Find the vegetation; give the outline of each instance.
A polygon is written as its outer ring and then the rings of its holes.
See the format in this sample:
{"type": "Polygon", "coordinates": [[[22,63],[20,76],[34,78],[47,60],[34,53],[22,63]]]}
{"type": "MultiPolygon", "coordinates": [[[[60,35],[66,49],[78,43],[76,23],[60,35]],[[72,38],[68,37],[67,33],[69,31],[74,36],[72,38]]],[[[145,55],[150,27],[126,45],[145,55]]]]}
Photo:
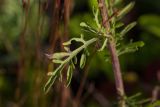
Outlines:
{"type": "Polygon", "coordinates": [[[23,0],[19,1],[3,0],[0,3],[0,49],[1,53],[0,72],[0,107],[13,106],[17,106],[46,107],[50,106],[63,107],[79,107],[83,106],[88,107],[154,107],[160,106],[159,95],[160,88],[159,83],[160,79],[159,74],[159,54],[160,50],[159,45],[159,15],[157,15],[159,9],[157,5],[159,1],[158,0],[153,3],[146,1],[140,5],[141,1],[135,1],[127,2],[120,0],[90,0],[86,1],[72,0],[23,0]],[[155,11],[149,10],[142,11],[148,4],[155,11]],[[143,14],[149,12],[153,14],[143,14]],[[139,9],[138,12],[134,10],[139,9]]]}

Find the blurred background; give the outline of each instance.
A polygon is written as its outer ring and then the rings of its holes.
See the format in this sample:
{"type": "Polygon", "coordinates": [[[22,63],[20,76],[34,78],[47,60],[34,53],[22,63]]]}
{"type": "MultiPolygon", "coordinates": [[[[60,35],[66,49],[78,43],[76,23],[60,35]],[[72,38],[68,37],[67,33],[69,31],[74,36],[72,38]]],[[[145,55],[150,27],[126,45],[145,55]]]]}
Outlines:
{"type": "MultiPolygon", "coordinates": [[[[83,32],[86,39],[92,37],[92,35],[83,31],[79,26],[80,22],[84,21],[93,24],[93,18],[92,9],[96,2],[96,0],[0,0],[0,107],[73,107],[113,107],[117,101],[117,97],[111,63],[103,61],[105,56],[103,52],[92,55],[89,57],[86,69],[82,70],[78,68],[74,73],[70,87],[66,88],[63,82],[56,81],[56,83],[52,88],[49,93],[45,94],[43,88],[48,78],[47,73],[53,71],[56,66],[44,55],[47,54],[51,54],[57,51],[63,50],[62,43],[72,37],[78,37],[83,32]]],[[[134,0],[136,3],[134,9],[122,20],[126,24],[136,20],[138,23],[135,28],[128,33],[124,41],[138,41],[140,40],[145,42],[145,46],[134,53],[127,54],[120,56],[121,67],[123,72],[126,93],[129,97],[139,92],[142,94],[139,98],[153,98],[155,91],[159,90],[160,76],[160,0],[134,0]]],[[[123,6],[130,1],[127,0],[123,0],[123,6]]],[[[73,48],[79,45],[73,44],[73,48]]],[[[158,100],[158,94],[156,98],[158,100]]]]}

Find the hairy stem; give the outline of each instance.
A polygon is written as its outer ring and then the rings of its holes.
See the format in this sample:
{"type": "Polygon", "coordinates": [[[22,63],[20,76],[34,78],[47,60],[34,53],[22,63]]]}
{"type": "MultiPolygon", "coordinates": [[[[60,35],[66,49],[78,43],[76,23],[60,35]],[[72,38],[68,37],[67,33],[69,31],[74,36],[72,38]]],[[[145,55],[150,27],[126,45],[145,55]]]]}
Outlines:
{"type": "MultiPolygon", "coordinates": [[[[125,95],[123,83],[121,71],[120,66],[119,60],[118,56],[116,52],[116,48],[115,43],[113,39],[110,39],[107,44],[111,57],[112,65],[114,73],[115,79],[115,83],[117,91],[118,94],[120,98],[119,102],[119,106],[121,107],[125,107],[125,103],[124,96],[125,95]]],[[[107,9],[105,4],[105,0],[98,0],[98,4],[100,11],[102,19],[102,23],[104,23],[103,27],[104,26],[106,30],[107,35],[110,29],[110,24],[111,23],[107,22],[104,21],[108,20],[109,17],[107,13],[107,9]]],[[[113,36],[112,34],[109,35],[113,36]]]]}

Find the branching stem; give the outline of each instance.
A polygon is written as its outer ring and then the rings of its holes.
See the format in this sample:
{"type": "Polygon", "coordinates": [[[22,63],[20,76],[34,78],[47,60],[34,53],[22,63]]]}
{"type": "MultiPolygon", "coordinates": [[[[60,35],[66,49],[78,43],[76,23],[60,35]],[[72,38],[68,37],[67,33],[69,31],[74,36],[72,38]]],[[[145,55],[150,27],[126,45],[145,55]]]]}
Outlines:
{"type": "MultiPolygon", "coordinates": [[[[111,56],[112,65],[114,73],[115,79],[115,83],[117,91],[118,94],[120,98],[119,102],[119,106],[121,107],[125,107],[125,101],[124,97],[125,95],[123,83],[121,71],[120,66],[118,55],[117,55],[115,43],[113,39],[109,39],[111,40],[108,40],[107,47],[108,45],[109,52],[111,56]]],[[[106,31],[106,33],[109,33],[110,28],[110,24],[111,23],[107,22],[104,21],[108,20],[109,17],[107,13],[107,9],[105,4],[105,0],[98,0],[98,4],[100,11],[102,19],[102,23],[106,22],[105,23],[103,26],[105,27],[106,31]]],[[[109,34],[112,36],[113,36],[113,34],[109,34]]]]}

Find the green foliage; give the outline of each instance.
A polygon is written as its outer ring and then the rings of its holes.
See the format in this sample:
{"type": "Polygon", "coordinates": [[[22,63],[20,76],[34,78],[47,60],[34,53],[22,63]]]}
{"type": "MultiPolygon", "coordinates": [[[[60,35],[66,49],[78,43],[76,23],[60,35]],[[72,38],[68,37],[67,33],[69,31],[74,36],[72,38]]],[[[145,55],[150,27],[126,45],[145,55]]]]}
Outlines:
{"type": "MultiPolygon", "coordinates": [[[[47,55],[52,61],[54,63],[60,64],[54,71],[53,73],[49,73],[50,75],[50,77],[46,84],[44,88],[44,91],[47,93],[57,78],[60,80],[62,79],[62,71],[65,66],[68,65],[67,76],[67,86],[70,84],[73,73],[73,72],[75,68],[74,64],[77,63],[77,59],[76,57],[78,53],[83,52],[80,59],[80,68],[82,68],[85,66],[87,57],[87,50],[88,46],[95,42],[97,42],[94,44],[100,43],[100,49],[97,50],[100,51],[108,51],[104,49],[107,48],[107,44],[109,40],[112,40],[116,42],[117,50],[117,54],[120,55],[130,52],[133,52],[137,50],[139,46],[140,47],[141,47],[145,44],[142,41],[138,42],[130,43],[127,45],[123,46],[119,45],[121,41],[122,41],[124,37],[136,24],[136,22],[133,22],[125,27],[123,27],[124,25],[123,23],[119,21],[119,20],[133,8],[134,4],[134,2],[132,2],[130,3],[122,9],[120,9],[121,11],[116,15],[112,15],[114,14],[111,7],[108,11],[111,15],[110,21],[109,19],[111,28],[107,32],[106,30],[101,23],[101,19],[99,17],[99,12],[98,8],[94,8],[93,11],[94,19],[93,19],[96,26],[91,26],[88,24],[84,22],[81,22],[80,25],[83,29],[84,31],[89,32],[97,36],[92,38],[86,41],[83,36],[82,33],[80,38],[73,38],[63,44],[66,51],[67,52],[61,52],[55,53],[52,55],[47,55]],[[84,45],[82,45],[78,48],[72,51],[70,50],[69,46],[70,46],[72,41],[74,41],[82,43],[84,45]],[[118,30],[116,30],[120,28],[122,28],[122,30],[118,32],[118,30]]],[[[107,59],[110,59],[110,57],[108,54],[107,59]]]]}
{"type": "MultiPolygon", "coordinates": [[[[83,44],[83,45],[76,49],[72,51],[69,50],[65,52],[62,52],[56,53],[52,55],[47,55],[50,59],[55,59],[53,61],[55,64],[55,60],[56,60],[56,62],[60,63],[59,67],[57,67],[57,68],[53,73],[49,73],[51,74],[50,78],[46,84],[44,88],[44,91],[47,92],[48,92],[51,87],[57,78],[62,77],[62,71],[64,67],[68,64],[69,65],[67,75],[68,73],[67,78],[68,84],[67,84],[68,86],[70,82],[72,77],[72,73],[70,72],[73,72],[74,68],[75,69],[73,61],[79,52],[80,52],[87,49],[87,47],[96,41],[97,41],[97,38],[93,38],[87,41],[85,41],[82,37],[80,38],[73,38],[70,40],[62,44],[69,49],[70,44],[71,46],[71,41],[74,40],[78,42],[84,43],[83,44]],[[65,57],[67,56],[67,58],[63,58],[65,57]]],[[[80,64],[81,62],[80,67],[82,68],[84,67],[86,59],[86,58],[85,54],[87,53],[83,53],[81,59],[80,64]]],[[[61,81],[61,78],[60,79],[61,81]]]]}
{"type": "Polygon", "coordinates": [[[120,32],[120,36],[121,38],[127,34],[125,33],[128,33],[136,24],[136,22],[133,22],[129,24],[120,32]]]}
{"type": "Polygon", "coordinates": [[[120,47],[117,51],[117,52],[119,56],[126,53],[134,52],[138,50],[138,47],[143,47],[144,45],[145,44],[141,41],[138,42],[130,43],[125,46],[120,47]]]}
{"type": "MultiPolygon", "coordinates": [[[[53,21],[51,17],[52,12],[51,8],[44,12],[40,12],[41,15],[39,15],[39,5],[38,0],[30,0],[29,13],[27,20],[27,29],[25,35],[26,44],[25,53],[26,59],[23,61],[26,63],[26,67],[20,66],[24,70],[22,78],[17,85],[16,83],[18,78],[19,72],[17,72],[19,69],[19,62],[21,55],[19,49],[19,38],[24,27],[24,19],[25,15],[22,6],[22,0],[1,0],[0,3],[0,56],[1,60],[0,65],[0,107],[11,106],[24,106],[28,107],[37,106],[46,107],[51,105],[52,102],[56,106],[60,96],[54,91],[55,96],[49,96],[52,94],[44,95],[41,91],[41,87],[44,83],[44,75],[46,68],[46,63],[43,59],[43,54],[42,50],[44,50],[48,47],[50,39],[49,35],[52,29],[50,28],[52,23],[47,23],[53,21]],[[35,53],[36,49],[36,33],[38,33],[37,29],[41,29],[39,33],[40,47],[39,46],[40,54],[40,67],[36,67],[38,62],[35,57],[37,57],[35,53]],[[20,92],[19,98],[16,98],[17,94],[17,88],[19,88],[20,92]],[[37,24],[40,19],[40,23],[41,27],[37,24]],[[49,99],[53,99],[52,101],[49,99]]],[[[110,56],[107,49],[107,44],[110,39],[114,39],[116,43],[117,53],[119,56],[129,52],[133,52],[137,50],[145,44],[140,41],[134,42],[130,42],[127,44],[123,42],[128,33],[136,24],[136,22],[126,25],[120,20],[125,15],[133,8],[134,2],[132,2],[125,6],[125,8],[120,8],[125,4],[122,4],[126,1],[120,0],[106,0],[107,5],[112,5],[109,7],[118,7],[115,12],[110,8],[109,12],[109,20],[108,20],[111,25],[111,28],[108,33],[103,27],[97,4],[97,0],[78,0],[72,2],[75,9],[71,17],[70,16],[69,31],[70,37],[75,37],[64,43],[64,52],[57,52],[52,55],[47,55],[49,59],[51,59],[54,64],[55,62],[57,68],[52,72],[48,73],[49,80],[44,91],[48,92],[50,88],[55,81],[59,80],[61,81],[63,77],[61,72],[66,69],[66,73],[67,77],[66,80],[67,88],[71,82],[75,69],[75,64],[79,64],[79,68],[83,69],[87,63],[87,62],[91,63],[90,71],[90,75],[93,76],[98,74],[102,72],[106,73],[107,79],[113,80],[114,78],[110,63],[105,63],[105,59],[110,60],[110,56]],[[87,48],[83,48],[78,55],[73,55],[73,52],[79,48],[84,46],[87,41],[92,39],[93,37],[97,40],[92,44],[88,45],[87,48]],[[92,54],[93,45],[97,44],[97,51],[91,62],[87,61],[89,53],[92,54]],[[70,51],[70,46],[72,43],[72,41],[80,42],[82,45],[74,50],[70,51]],[[88,14],[88,7],[80,11],[78,6],[81,6],[88,2],[91,10],[88,14]],[[62,63],[71,56],[71,53],[73,56],[70,61],[66,62],[62,67],[62,63]],[[83,32],[85,39],[80,39],[84,38],[82,34],[79,39],[79,35],[83,32]],[[79,25],[81,22],[82,32],[79,25]],[[115,1],[113,4],[108,1],[115,1]],[[113,38],[108,37],[112,34],[113,38]],[[91,13],[93,9],[93,16],[91,13]]],[[[146,69],[141,67],[146,66],[153,61],[159,57],[160,51],[159,41],[160,33],[159,31],[160,27],[159,15],[153,14],[147,14],[140,17],[138,24],[142,29],[140,31],[141,35],[134,35],[137,36],[144,41],[146,45],[142,50],[136,54],[130,54],[124,55],[125,60],[124,63],[125,68],[132,63],[135,69],[129,68],[129,70],[136,70],[146,69]]],[[[138,10],[138,16],[145,11],[154,8],[159,9],[159,0],[154,1],[147,0],[143,2],[139,0],[136,6],[140,4],[140,8],[136,10],[138,10]],[[143,3],[148,4],[147,6],[144,6],[146,9],[143,8],[143,3]]],[[[138,95],[135,95],[130,97],[126,97],[127,105],[132,107],[141,106],[144,100],[139,100],[138,95]]],[[[98,107],[101,105],[96,101],[92,99],[90,104],[90,98],[87,102],[88,107],[98,107]]],[[[146,106],[147,107],[159,107],[160,101],[156,101],[146,106]]],[[[40,0],[43,6],[44,6],[43,2],[46,0],[40,0]]],[[[54,5],[49,3],[49,7],[54,5]]],[[[122,71],[126,71],[126,69],[122,69],[122,71]]],[[[142,85],[141,89],[145,88],[142,85]]],[[[123,62],[123,58],[121,61],[123,62]]],[[[123,65],[121,62],[121,66],[123,65]]],[[[108,98],[110,99],[110,95],[108,98]]]]}
{"type": "Polygon", "coordinates": [[[23,12],[22,14],[22,10],[20,6],[19,7],[19,2],[17,1],[9,0],[5,0],[5,2],[4,2],[2,10],[0,12],[0,35],[2,35],[3,35],[3,37],[1,36],[0,39],[2,41],[15,41],[16,39],[19,35],[18,35],[20,32],[22,20],[20,16],[22,16],[23,12]]]}
{"type": "Polygon", "coordinates": [[[122,9],[121,10],[118,14],[117,17],[119,19],[123,17],[125,15],[134,7],[135,3],[136,2],[132,2],[127,5],[122,9]]]}
{"type": "Polygon", "coordinates": [[[157,101],[156,101],[146,106],[147,107],[156,107],[160,106],[160,100],[159,100],[157,101]]]}
{"type": "Polygon", "coordinates": [[[8,90],[7,88],[11,86],[8,85],[10,85],[8,81],[4,76],[5,75],[1,73],[1,70],[0,73],[0,91],[4,92],[8,90]]]}
{"type": "Polygon", "coordinates": [[[160,21],[160,16],[156,15],[150,15],[152,14],[148,15],[144,15],[139,18],[139,22],[141,27],[151,33],[158,37],[160,37],[160,29],[159,31],[160,27],[160,23],[159,19],[160,21]]]}
{"type": "Polygon", "coordinates": [[[134,95],[126,98],[126,103],[128,107],[142,107],[142,105],[149,102],[151,100],[149,99],[139,100],[138,97],[140,97],[141,93],[138,93],[134,95]]]}

